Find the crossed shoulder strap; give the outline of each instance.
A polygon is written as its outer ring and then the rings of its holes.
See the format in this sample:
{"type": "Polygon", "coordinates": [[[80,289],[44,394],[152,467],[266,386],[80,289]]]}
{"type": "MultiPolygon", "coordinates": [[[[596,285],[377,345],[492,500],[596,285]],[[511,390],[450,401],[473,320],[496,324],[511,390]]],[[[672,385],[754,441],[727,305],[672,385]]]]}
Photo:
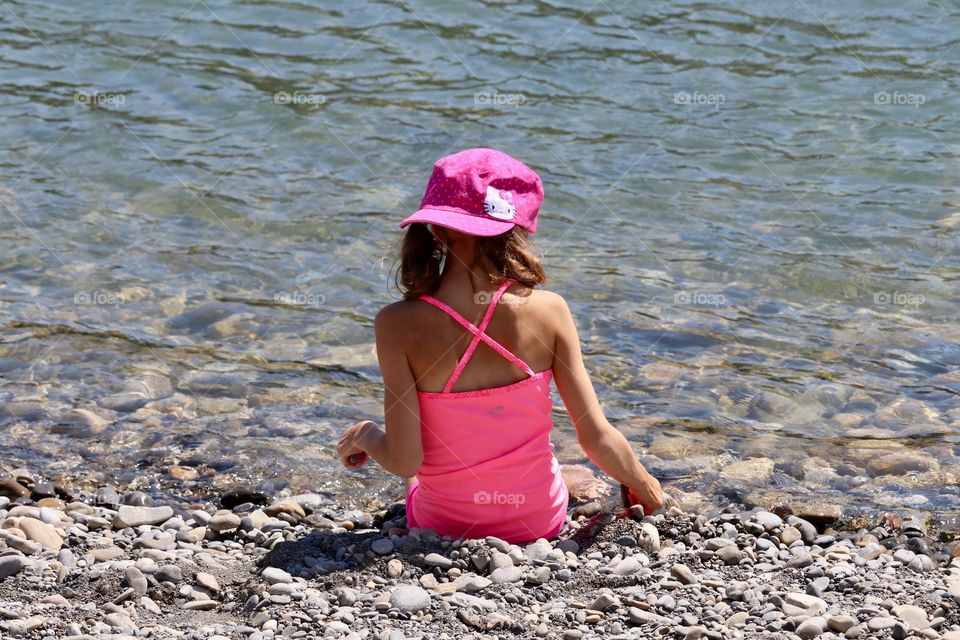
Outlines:
{"type": "Polygon", "coordinates": [[[471,333],[474,337],[443,388],[443,393],[449,393],[469,362],[481,340],[506,359],[532,377],[535,373],[529,365],[485,333],[496,307],[504,293],[514,281],[508,278],[494,294],[479,327],[470,322],[448,305],[430,295],[423,295],[419,298],[443,311],[455,320],[471,333]]]}

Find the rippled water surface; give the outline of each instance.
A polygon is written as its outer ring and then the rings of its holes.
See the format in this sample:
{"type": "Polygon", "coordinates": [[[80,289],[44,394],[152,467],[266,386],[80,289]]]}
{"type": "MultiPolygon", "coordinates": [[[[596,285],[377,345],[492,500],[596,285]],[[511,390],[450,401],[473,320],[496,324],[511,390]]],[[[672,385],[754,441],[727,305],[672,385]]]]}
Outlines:
{"type": "MultiPolygon", "coordinates": [[[[683,502],[811,505],[848,512],[919,509],[948,520],[960,514],[960,333],[957,61],[960,56],[960,12],[952,3],[779,1],[761,3],[229,2],[29,1],[0,3],[0,417],[5,443],[0,463],[91,486],[104,480],[203,495],[237,480],[328,491],[364,500],[397,499],[401,484],[373,467],[350,475],[337,468],[333,443],[345,424],[381,415],[382,391],[372,347],[372,317],[396,296],[390,272],[401,236],[395,224],[415,207],[434,159],[462,147],[494,146],[518,156],[541,173],[547,193],[538,235],[552,289],[567,297],[578,321],[587,361],[609,418],[626,431],[645,462],[683,502]]],[[[557,401],[557,455],[564,461],[583,461],[568,419],[557,401]]]]}

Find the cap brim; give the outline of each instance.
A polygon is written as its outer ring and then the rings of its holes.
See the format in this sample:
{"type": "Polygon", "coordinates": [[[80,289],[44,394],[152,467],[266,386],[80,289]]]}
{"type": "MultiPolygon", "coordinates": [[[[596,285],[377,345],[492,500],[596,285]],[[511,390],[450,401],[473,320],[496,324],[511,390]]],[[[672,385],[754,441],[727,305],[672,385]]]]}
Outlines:
{"type": "Polygon", "coordinates": [[[448,209],[422,208],[404,220],[398,226],[402,228],[413,223],[433,224],[465,233],[469,235],[482,236],[495,236],[507,232],[516,225],[512,222],[495,220],[448,209]]]}

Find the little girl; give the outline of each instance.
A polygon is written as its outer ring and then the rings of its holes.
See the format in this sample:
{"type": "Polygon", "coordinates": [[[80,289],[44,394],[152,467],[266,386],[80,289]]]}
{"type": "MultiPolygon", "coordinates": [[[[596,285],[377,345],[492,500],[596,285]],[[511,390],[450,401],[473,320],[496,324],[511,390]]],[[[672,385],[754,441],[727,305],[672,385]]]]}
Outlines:
{"type": "Polygon", "coordinates": [[[575,427],[581,447],[597,466],[630,489],[630,498],[650,513],[662,507],[661,485],[641,466],[624,436],[605,419],[582,359],[578,335],[566,302],[560,295],[535,288],[546,280],[527,235],[535,231],[543,193],[540,177],[519,161],[497,150],[478,148],[447,156],[436,163],[419,210],[400,224],[406,231],[397,276],[405,299],[383,308],[375,318],[377,352],[385,386],[385,429],[368,420],[348,427],[337,448],[344,465],[357,468],[371,457],[386,470],[407,479],[406,511],[408,526],[429,528],[445,536],[471,538],[494,535],[512,543],[555,537],[564,525],[568,495],[550,440],[552,378],[575,427]]]}

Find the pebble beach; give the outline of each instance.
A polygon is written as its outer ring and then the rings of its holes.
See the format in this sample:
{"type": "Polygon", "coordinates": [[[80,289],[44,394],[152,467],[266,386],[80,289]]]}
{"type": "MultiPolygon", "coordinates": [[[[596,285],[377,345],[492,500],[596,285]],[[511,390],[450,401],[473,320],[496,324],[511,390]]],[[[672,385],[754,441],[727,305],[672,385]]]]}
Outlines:
{"type": "Polygon", "coordinates": [[[105,3],[100,0],[10,0],[0,16],[0,640],[70,638],[415,640],[432,639],[960,638],[960,189],[957,182],[960,5],[916,0],[876,3],[823,0],[486,3],[176,0],[105,3]],[[519,545],[492,538],[456,540],[407,526],[400,479],[375,464],[346,472],[335,447],[347,424],[384,420],[384,384],[374,347],[376,314],[401,296],[393,272],[403,248],[398,223],[418,208],[435,159],[471,147],[497,147],[540,174],[545,196],[534,241],[548,278],[543,288],[564,296],[577,325],[583,357],[605,414],[673,500],[661,513],[618,513],[612,487],[594,473],[558,391],[553,390],[553,454],[588,490],[576,491],[560,536],[519,545]]]}
{"type": "Polygon", "coordinates": [[[166,638],[203,639],[329,638],[395,640],[422,638],[609,638],[960,639],[960,545],[942,543],[922,522],[886,512],[875,521],[818,527],[804,518],[757,509],[686,513],[677,507],[651,516],[605,511],[602,499],[573,506],[559,538],[515,545],[496,538],[450,539],[425,529],[407,529],[402,503],[376,512],[338,511],[335,501],[315,493],[268,496],[243,486],[233,487],[213,503],[155,503],[146,493],[103,487],[91,494],[70,495],[66,488],[37,482],[23,474],[0,483],[0,638],[166,638]]]}

